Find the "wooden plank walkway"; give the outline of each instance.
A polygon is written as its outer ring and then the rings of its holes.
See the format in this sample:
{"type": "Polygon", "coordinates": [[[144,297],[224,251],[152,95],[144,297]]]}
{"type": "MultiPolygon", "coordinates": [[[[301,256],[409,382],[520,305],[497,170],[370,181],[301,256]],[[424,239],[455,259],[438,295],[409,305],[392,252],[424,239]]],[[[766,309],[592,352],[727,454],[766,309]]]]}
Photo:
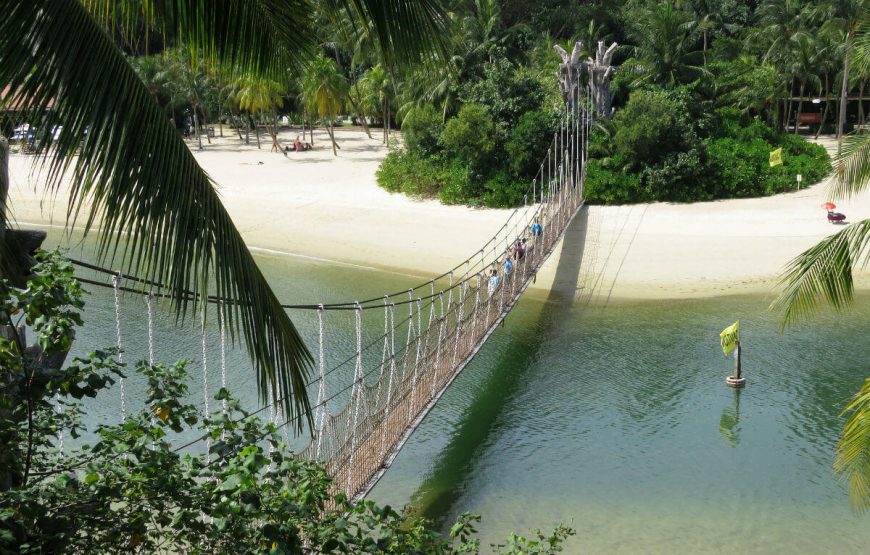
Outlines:
{"type": "Polygon", "coordinates": [[[344,492],[349,498],[360,498],[369,492],[393,461],[407,439],[463,368],[468,364],[515,305],[544,262],[552,253],[568,226],[583,204],[583,178],[563,186],[554,185],[548,201],[540,204],[515,238],[526,241],[526,252],[507,276],[498,268],[501,281],[493,291],[489,291],[485,269],[454,286],[455,299],[435,317],[432,307],[428,323],[417,327],[401,354],[391,353],[382,366],[379,379],[374,384],[367,384],[359,374],[349,401],[339,414],[325,416],[323,425],[300,456],[324,461],[328,471],[335,481],[336,491],[344,492]],[[540,223],[543,229],[540,235],[533,234],[529,226],[534,222],[540,223]]]}

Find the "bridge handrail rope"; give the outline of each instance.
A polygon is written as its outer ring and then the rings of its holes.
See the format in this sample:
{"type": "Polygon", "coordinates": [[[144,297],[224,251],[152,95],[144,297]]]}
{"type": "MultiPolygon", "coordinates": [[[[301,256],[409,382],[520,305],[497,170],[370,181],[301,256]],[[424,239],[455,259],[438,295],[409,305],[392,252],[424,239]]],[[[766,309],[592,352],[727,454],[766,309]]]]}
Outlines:
{"type": "MultiPolygon", "coordinates": [[[[317,310],[318,324],[318,375],[306,384],[306,389],[318,383],[317,400],[307,413],[288,418],[268,403],[244,417],[269,410],[269,420],[287,435],[287,425],[312,415],[315,428],[300,456],[324,460],[338,490],[352,497],[366,493],[383,473],[416,426],[516,304],[558,242],[582,204],[591,117],[589,97],[582,99],[578,89],[572,101],[576,114],[567,106],[544,158],[523,199],[523,206],[515,208],[499,229],[479,250],[449,271],[409,289],[363,301],[327,304],[283,305],[287,309],[317,310]],[[329,311],[354,311],[355,353],[338,363],[327,368],[325,314],[329,311]],[[376,309],[384,310],[384,333],[367,343],[363,342],[363,311],[376,309]],[[330,376],[354,361],[351,381],[330,393],[326,381],[330,376]],[[395,331],[408,326],[404,344],[396,345],[395,331]],[[395,309],[408,304],[408,316],[397,322],[395,309]],[[340,410],[332,411],[329,404],[339,398],[347,399],[340,410]],[[499,276],[494,287],[490,282],[491,269],[499,276]],[[511,259],[514,267],[506,273],[502,265],[511,259]],[[543,231],[530,227],[534,222],[543,225],[543,231]]],[[[149,360],[153,361],[152,303],[155,298],[192,298],[218,305],[221,356],[221,387],[226,386],[225,332],[224,311],[235,301],[215,296],[198,299],[189,291],[170,291],[162,284],[75,260],[78,266],[111,276],[111,286],[95,279],[80,278],[81,282],[114,289],[117,341],[120,352],[120,292],[147,294],[149,360]],[[152,289],[122,285],[122,280],[152,289]]],[[[208,413],[208,384],[205,335],[206,309],[202,309],[201,319],[204,410],[208,413]]],[[[209,438],[207,433],[174,449],[179,452],[209,438]]]]}
{"type": "MultiPolygon", "coordinates": [[[[532,205],[527,203],[528,192],[535,192],[537,179],[545,175],[545,166],[542,162],[531,185],[527,187],[523,195],[524,203],[513,210],[503,224],[479,250],[449,270],[431,279],[412,287],[412,292],[424,288],[433,281],[439,281],[449,276],[470,262],[490,245],[497,243],[502,231],[506,230],[512,219],[522,211],[528,214],[528,209],[535,206],[534,193],[532,205]]],[[[72,263],[81,267],[109,275],[121,276],[125,280],[141,284],[158,290],[154,295],[161,298],[182,298],[191,299],[197,296],[191,291],[178,291],[172,294],[160,293],[161,290],[170,288],[165,284],[136,276],[124,274],[114,270],[70,257],[72,263]]],[[[377,306],[366,306],[380,301],[383,296],[359,301],[349,301],[333,303],[306,303],[298,304],[282,303],[284,309],[307,310],[318,310],[321,304],[328,310],[355,310],[355,305],[359,304],[365,309],[381,308],[377,306]]],[[[547,152],[549,161],[551,151],[559,147],[561,131],[554,134],[547,152]]],[[[224,302],[230,304],[236,304],[233,299],[209,295],[206,300],[211,303],[224,302]]],[[[462,274],[467,280],[470,272],[478,266],[476,262],[462,274]]],[[[392,298],[404,294],[407,289],[385,295],[392,298]]],[[[124,287],[124,292],[141,293],[144,291],[124,287]]],[[[560,122],[560,127],[567,127],[566,123],[569,118],[565,117],[560,122]]],[[[89,280],[89,284],[99,286],[104,285],[89,280]]],[[[552,183],[552,171],[546,173],[552,183]]],[[[485,267],[483,259],[480,266],[485,267]]]]}

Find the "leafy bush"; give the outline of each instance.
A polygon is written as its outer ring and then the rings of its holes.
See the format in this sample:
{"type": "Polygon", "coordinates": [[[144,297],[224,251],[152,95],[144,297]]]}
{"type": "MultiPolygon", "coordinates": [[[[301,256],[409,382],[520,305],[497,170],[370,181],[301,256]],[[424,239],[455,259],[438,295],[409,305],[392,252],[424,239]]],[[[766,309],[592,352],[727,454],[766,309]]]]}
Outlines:
{"type": "Polygon", "coordinates": [[[558,124],[557,115],[551,111],[543,110],[537,110],[523,114],[518,122],[511,132],[510,137],[505,147],[510,163],[510,167],[514,175],[530,178],[535,175],[541,162],[541,153],[546,152],[558,124]]]}
{"type": "Polygon", "coordinates": [[[497,173],[492,177],[486,181],[483,196],[483,204],[488,207],[499,207],[516,206],[522,204],[524,199],[524,195],[529,188],[529,184],[513,176],[510,172],[504,170],[497,173]]]}
{"type": "Polygon", "coordinates": [[[476,104],[467,104],[462,107],[457,116],[449,120],[444,127],[441,138],[442,150],[445,155],[461,162],[479,172],[485,168],[496,146],[495,131],[495,126],[491,117],[483,106],[476,104]]]}
{"type": "Polygon", "coordinates": [[[411,111],[402,123],[402,130],[405,148],[410,152],[424,156],[434,156],[440,151],[439,141],[443,126],[441,115],[437,112],[433,106],[427,104],[411,111]]]}
{"type": "Polygon", "coordinates": [[[632,94],[626,106],[616,114],[614,121],[616,131],[613,141],[616,152],[621,154],[631,161],[634,169],[655,164],[673,152],[685,152],[697,146],[698,138],[688,117],[686,103],[663,91],[639,90],[632,94]]]}
{"type": "MultiPolygon", "coordinates": [[[[76,359],[66,368],[50,367],[51,355],[36,368],[32,346],[25,350],[18,340],[0,336],[0,439],[0,479],[0,553],[380,553],[387,554],[428,553],[480,553],[476,527],[481,517],[463,512],[445,537],[438,533],[425,520],[365,501],[353,502],[338,492],[322,464],[294,456],[275,425],[248,411],[222,387],[215,397],[217,410],[206,416],[190,400],[185,361],[169,366],[139,362],[132,368],[148,386],[142,400],[118,424],[102,423],[90,430],[84,428],[82,399],[96,397],[129,372],[113,348],[76,359]],[[212,439],[208,458],[177,450],[178,435],[212,439]],[[57,434],[74,435],[84,430],[95,434],[94,442],[57,449],[57,434]]],[[[0,314],[23,313],[45,355],[66,352],[79,324],[83,292],[72,276],[72,267],[55,256],[43,257],[26,289],[16,289],[0,279],[0,314]]],[[[560,524],[549,535],[536,531],[527,538],[511,534],[504,545],[492,545],[494,553],[533,554],[552,554],[562,551],[562,543],[575,531],[560,524]]]]}
{"type": "Polygon", "coordinates": [[[380,186],[391,192],[400,192],[419,197],[424,196],[433,196],[438,193],[440,186],[439,169],[430,159],[422,157],[412,152],[403,149],[390,151],[376,173],[376,178],[380,186]]]}
{"type": "Polygon", "coordinates": [[[496,51],[492,62],[484,65],[484,79],[471,83],[462,90],[463,102],[482,105],[492,117],[503,138],[507,138],[510,128],[525,114],[539,109],[544,98],[544,91],[540,83],[528,69],[516,66],[501,52],[496,51]]]}

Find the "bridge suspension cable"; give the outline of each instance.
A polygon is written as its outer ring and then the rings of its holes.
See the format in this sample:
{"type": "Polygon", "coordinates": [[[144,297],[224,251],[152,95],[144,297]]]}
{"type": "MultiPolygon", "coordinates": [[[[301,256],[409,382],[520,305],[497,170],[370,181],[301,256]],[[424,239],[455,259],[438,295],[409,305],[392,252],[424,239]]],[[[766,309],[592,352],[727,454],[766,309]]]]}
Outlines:
{"type": "MultiPolygon", "coordinates": [[[[352,497],[365,494],[378,480],[417,425],[516,304],[558,242],[582,204],[590,126],[588,102],[577,89],[573,104],[578,110],[574,114],[567,107],[534,179],[530,184],[522,206],[514,209],[501,227],[479,250],[445,273],[404,290],[361,301],[281,305],[288,310],[314,310],[317,315],[317,374],[305,384],[309,392],[316,385],[316,400],[307,413],[288,418],[277,410],[273,401],[248,414],[269,413],[269,420],[286,433],[288,424],[310,418],[314,425],[309,443],[298,455],[324,461],[337,489],[352,497]],[[353,352],[346,357],[337,349],[338,363],[328,365],[329,333],[325,317],[330,311],[353,312],[353,352]],[[364,311],[383,310],[383,333],[364,334],[364,311]],[[328,383],[342,369],[347,379],[331,390],[328,383]],[[405,317],[397,317],[396,310],[408,306],[405,317]],[[339,399],[345,399],[340,409],[331,407],[339,399]]],[[[190,291],[172,291],[159,283],[76,260],[75,265],[111,277],[111,284],[98,279],[78,278],[84,283],[114,290],[118,350],[121,346],[120,292],[147,295],[149,361],[154,361],[152,302],[157,298],[189,298],[217,306],[220,348],[221,387],[226,387],[226,330],[224,312],[234,300],[213,296],[197,300],[190,291]]],[[[205,330],[206,309],[202,309],[200,323],[204,414],[209,414],[209,387],[205,330]]],[[[210,439],[207,433],[175,448],[178,452],[210,439]]],[[[220,410],[228,411],[225,400],[220,410]]]]}

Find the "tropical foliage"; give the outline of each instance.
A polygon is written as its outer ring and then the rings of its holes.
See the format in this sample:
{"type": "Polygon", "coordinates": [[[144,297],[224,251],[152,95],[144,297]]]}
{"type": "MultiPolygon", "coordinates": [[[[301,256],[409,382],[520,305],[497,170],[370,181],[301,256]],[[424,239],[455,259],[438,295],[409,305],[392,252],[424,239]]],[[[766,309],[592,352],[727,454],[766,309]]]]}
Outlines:
{"type": "Polygon", "coordinates": [[[300,76],[319,45],[315,15],[343,13],[354,33],[370,37],[383,58],[396,66],[420,60],[421,53],[440,43],[441,12],[436,1],[363,0],[311,3],[306,1],[206,2],[95,0],[3,1],[0,30],[0,90],[9,91],[3,102],[23,109],[22,119],[41,124],[33,145],[48,170],[46,191],[58,191],[62,179],[70,178],[69,224],[77,222],[101,237],[98,256],[165,288],[181,320],[200,306],[200,300],[210,293],[228,299],[228,323],[234,338],[243,339],[255,364],[259,392],[264,398],[272,385],[273,400],[282,400],[288,415],[306,415],[309,404],[303,388],[312,357],[255,263],[209,179],[167,116],[167,106],[183,100],[190,104],[197,135],[200,110],[206,116],[203,89],[212,76],[267,78],[282,84],[292,75],[300,76]],[[166,77],[166,99],[161,103],[157,72],[130,61],[123,51],[147,52],[151,48],[172,47],[187,53],[175,65],[175,78],[166,77]],[[154,78],[148,84],[139,75],[154,78]],[[50,130],[62,129],[56,138],[50,130]]]}
{"type": "MultiPolygon", "coordinates": [[[[463,513],[444,538],[425,521],[367,501],[352,503],[335,490],[323,466],[293,456],[273,423],[246,411],[225,388],[216,395],[218,411],[203,417],[199,408],[188,403],[186,361],[169,366],[139,362],[131,368],[121,363],[114,349],[97,350],[66,365],[39,365],[23,350],[20,336],[0,338],[0,432],[4,447],[0,453],[0,553],[393,553],[479,553],[481,541],[475,537],[479,516],[463,513]],[[99,396],[121,376],[137,373],[147,382],[147,394],[120,424],[83,425],[81,401],[99,396]],[[199,439],[180,449],[177,438],[192,436],[199,439]]],[[[67,352],[81,321],[82,290],[72,276],[72,266],[55,255],[43,257],[23,290],[0,280],[0,315],[5,323],[17,312],[27,322],[46,356],[67,352]]],[[[504,544],[492,546],[495,553],[542,554],[559,552],[573,530],[560,525],[547,535],[537,531],[528,538],[512,534],[504,544]]]]}

